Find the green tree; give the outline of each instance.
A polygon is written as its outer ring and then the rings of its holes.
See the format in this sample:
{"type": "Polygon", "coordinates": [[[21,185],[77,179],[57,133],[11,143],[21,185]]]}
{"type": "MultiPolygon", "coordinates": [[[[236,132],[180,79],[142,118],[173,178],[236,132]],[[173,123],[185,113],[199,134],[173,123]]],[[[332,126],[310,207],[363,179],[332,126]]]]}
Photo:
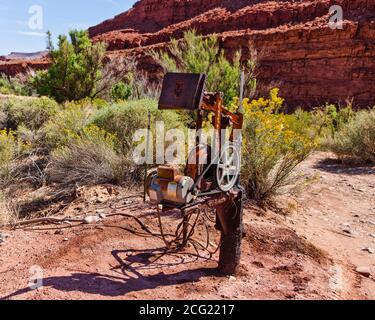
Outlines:
{"type": "Polygon", "coordinates": [[[164,68],[165,72],[176,72],[205,73],[207,76],[206,91],[220,91],[224,93],[224,101],[228,106],[239,93],[239,80],[242,67],[246,72],[246,95],[251,96],[255,89],[256,85],[254,74],[256,63],[253,58],[245,63],[241,63],[241,51],[236,52],[231,61],[226,58],[224,51],[220,49],[218,39],[216,35],[212,35],[204,37],[197,35],[195,29],[185,32],[183,39],[179,41],[173,38],[166,51],[152,51],[153,58],[164,68]]]}
{"type": "Polygon", "coordinates": [[[86,31],[73,30],[69,32],[69,38],[64,35],[60,35],[58,39],[58,48],[55,49],[51,39],[51,32],[47,33],[48,39],[47,48],[49,51],[52,63],[48,71],[40,71],[32,80],[32,84],[36,89],[38,94],[52,97],[58,102],[79,100],[88,97],[93,98],[99,94],[98,85],[102,78],[103,60],[106,50],[106,45],[103,43],[92,43],[86,31]]]}

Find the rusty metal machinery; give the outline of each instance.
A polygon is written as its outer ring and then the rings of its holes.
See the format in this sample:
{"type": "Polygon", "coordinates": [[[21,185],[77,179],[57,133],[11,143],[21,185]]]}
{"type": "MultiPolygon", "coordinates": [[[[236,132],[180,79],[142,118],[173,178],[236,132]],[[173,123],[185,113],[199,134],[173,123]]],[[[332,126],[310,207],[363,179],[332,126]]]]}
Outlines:
{"type": "Polygon", "coordinates": [[[146,185],[147,185],[147,192],[152,203],[157,205],[162,204],[168,204],[171,206],[176,205],[174,206],[184,205],[191,202],[193,200],[192,189],[194,185],[194,180],[188,176],[183,176],[178,173],[176,168],[164,166],[160,166],[157,170],[149,174],[146,185]]]}
{"type": "Polygon", "coordinates": [[[189,219],[193,210],[199,210],[208,204],[216,213],[216,228],[221,231],[221,238],[219,268],[224,274],[233,274],[238,266],[240,258],[240,247],[242,236],[242,209],[243,192],[239,182],[241,163],[241,139],[235,142],[233,133],[235,129],[241,130],[243,125],[243,112],[241,106],[234,114],[224,107],[222,93],[204,93],[206,75],[200,74],[168,73],[165,77],[159,104],[159,109],[169,109],[195,111],[197,115],[196,127],[198,131],[203,128],[203,123],[209,121],[217,133],[224,129],[230,130],[230,137],[228,142],[223,145],[219,133],[216,137],[219,148],[213,151],[211,147],[200,143],[199,136],[195,148],[190,152],[184,173],[179,172],[178,168],[172,166],[164,165],[149,171],[145,183],[145,191],[149,197],[152,204],[156,205],[164,211],[175,209],[180,209],[182,213],[181,247],[186,245],[190,235],[194,232],[195,223],[191,224],[189,219]]]}

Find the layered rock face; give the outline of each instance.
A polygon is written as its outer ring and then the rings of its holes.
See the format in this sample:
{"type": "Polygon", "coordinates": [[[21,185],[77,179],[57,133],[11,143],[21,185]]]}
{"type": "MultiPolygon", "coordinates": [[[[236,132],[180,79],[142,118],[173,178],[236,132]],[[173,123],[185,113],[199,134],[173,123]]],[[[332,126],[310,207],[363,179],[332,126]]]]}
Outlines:
{"type": "MultiPolygon", "coordinates": [[[[143,0],[136,3],[132,9],[89,29],[90,35],[94,41],[104,41],[108,43],[108,58],[126,55],[136,56],[139,62],[139,67],[155,78],[159,69],[148,53],[153,49],[164,49],[171,38],[181,38],[185,30],[194,29],[204,35],[215,33],[219,36],[221,46],[230,58],[237,50],[242,50],[243,60],[249,59],[251,47],[258,52],[258,79],[264,89],[272,85],[280,87],[282,95],[290,106],[318,106],[326,102],[343,103],[349,99],[357,106],[375,106],[375,15],[375,0],[292,0],[276,1],[254,0],[143,0]],[[343,8],[344,18],[343,29],[329,29],[329,8],[333,5],[339,5],[343,8]]],[[[0,73],[3,64],[0,60],[0,73]]]]}
{"type": "Polygon", "coordinates": [[[290,106],[317,106],[327,102],[344,103],[348,100],[359,106],[375,105],[375,96],[373,92],[375,85],[375,0],[269,1],[244,1],[164,0],[145,0],[139,2],[129,11],[97,26],[89,29],[94,41],[107,41],[110,52],[110,56],[136,54],[142,68],[151,73],[156,72],[154,63],[148,55],[149,49],[162,48],[172,38],[181,38],[184,31],[194,28],[204,35],[217,33],[228,56],[241,49],[243,53],[243,59],[248,59],[251,46],[258,51],[259,64],[258,77],[260,83],[266,88],[273,84],[281,87],[281,92],[290,106]],[[343,29],[330,29],[329,24],[329,8],[334,5],[341,5],[344,16],[343,29]]]}
{"type": "Polygon", "coordinates": [[[143,0],[137,2],[132,9],[89,29],[90,35],[95,36],[111,31],[118,30],[131,30],[140,33],[156,32],[164,28],[177,23],[188,20],[213,9],[221,7],[233,11],[243,7],[251,5],[262,1],[252,0],[164,0],[143,0]]]}
{"type": "Polygon", "coordinates": [[[12,53],[6,56],[0,56],[0,74],[5,74],[9,76],[15,76],[18,74],[24,74],[30,71],[34,70],[44,70],[48,68],[49,64],[48,51],[40,51],[42,52],[28,53],[12,53]]]}

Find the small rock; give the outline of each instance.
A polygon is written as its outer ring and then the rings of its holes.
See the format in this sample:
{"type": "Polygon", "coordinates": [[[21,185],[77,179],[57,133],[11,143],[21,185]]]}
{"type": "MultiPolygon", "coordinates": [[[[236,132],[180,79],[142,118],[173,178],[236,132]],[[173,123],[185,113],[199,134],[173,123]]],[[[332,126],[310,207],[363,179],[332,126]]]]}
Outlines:
{"type": "Polygon", "coordinates": [[[344,233],[351,235],[353,234],[353,232],[350,228],[346,228],[342,230],[344,233]]]}
{"type": "Polygon", "coordinates": [[[10,235],[6,233],[0,232],[0,239],[6,239],[10,237],[10,235]]]}
{"type": "Polygon", "coordinates": [[[229,279],[229,281],[235,281],[236,279],[236,277],[232,276],[230,276],[229,279]]]}
{"type": "Polygon", "coordinates": [[[375,238],[375,232],[374,234],[370,234],[370,237],[375,238]]]}
{"type": "Polygon", "coordinates": [[[374,252],[374,250],[372,248],[368,247],[369,248],[365,248],[361,251],[365,251],[371,254],[375,253],[374,252]]]}
{"type": "Polygon", "coordinates": [[[70,240],[68,238],[64,238],[63,241],[66,242],[70,240]]]}
{"type": "Polygon", "coordinates": [[[61,235],[65,232],[62,230],[56,230],[55,233],[55,235],[61,235]]]}
{"type": "Polygon", "coordinates": [[[362,188],[357,190],[360,192],[361,192],[365,193],[367,190],[362,188]]]}
{"type": "Polygon", "coordinates": [[[99,216],[88,216],[84,218],[84,223],[87,224],[93,224],[97,223],[101,220],[99,216]]]}
{"type": "Polygon", "coordinates": [[[96,203],[101,204],[105,203],[106,201],[104,198],[100,197],[96,199],[96,203]]]}
{"type": "Polygon", "coordinates": [[[370,277],[371,275],[371,269],[368,267],[358,267],[356,270],[356,272],[360,274],[365,277],[370,277]]]}
{"type": "Polygon", "coordinates": [[[100,213],[99,215],[100,219],[104,219],[103,220],[107,218],[106,214],[104,213],[100,213]]]}

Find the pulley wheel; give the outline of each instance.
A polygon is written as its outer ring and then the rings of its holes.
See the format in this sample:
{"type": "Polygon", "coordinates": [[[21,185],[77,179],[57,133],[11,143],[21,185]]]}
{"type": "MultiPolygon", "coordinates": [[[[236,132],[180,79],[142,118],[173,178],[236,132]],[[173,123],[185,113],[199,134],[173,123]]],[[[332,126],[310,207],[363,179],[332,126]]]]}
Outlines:
{"type": "Polygon", "coordinates": [[[223,192],[227,192],[231,190],[237,183],[240,172],[240,156],[239,152],[236,147],[232,144],[227,144],[229,145],[224,146],[222,150],[219,158],[215,167],[215,174],[214,172],[216,186],[223,192]]]}

